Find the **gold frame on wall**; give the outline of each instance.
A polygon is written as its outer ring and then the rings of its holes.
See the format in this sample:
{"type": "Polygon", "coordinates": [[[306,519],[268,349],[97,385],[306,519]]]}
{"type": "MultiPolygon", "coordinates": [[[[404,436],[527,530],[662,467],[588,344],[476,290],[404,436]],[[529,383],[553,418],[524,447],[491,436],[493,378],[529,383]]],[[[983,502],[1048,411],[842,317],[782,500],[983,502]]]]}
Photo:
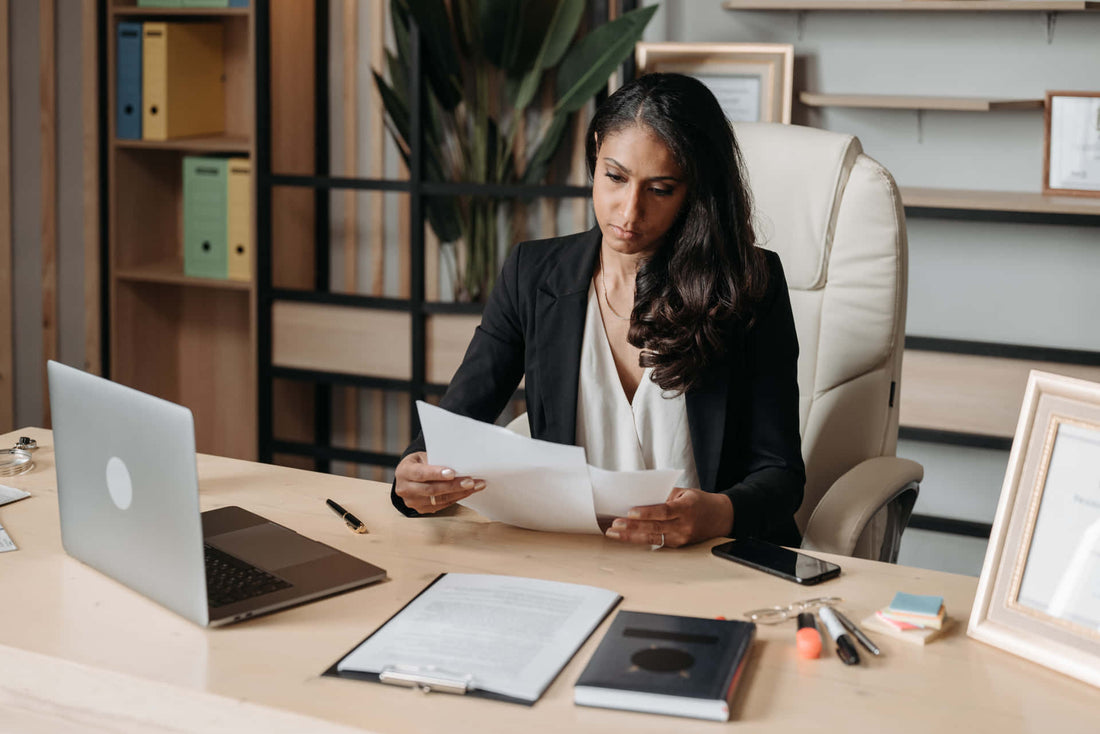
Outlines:
{"type": "Polygon", "coordinates": [[[793,44],[783,44],[642,42],[637,44],[635,52],[637,71],[639,75],[652,72],[676,72],[698,77],[757,78],[760,82],[759,114],[756,120],[732,120],[737,121],[749,121],[790,123],[793,97],[793,44]]]}
{"type": "MultiPolygon", "coordinates": [[[[1093,627],[1050,611],[1051,603],[1045,610],[1021,601],[1021,592],[1032,553],[1043,540],[1035,535],[1044,501],[1052,490],[1047,481],[1062,428],[1100,432],[1100,384],[1032,370],[1029,378],[969,625],[969,636],[1096,686],[1100,686],[1100,626],[1093,627]]],[[[1088,551],[1088,530],[1073,539],[1079,548],[1088,551]]],[[[1100,444],[1095,449],[1100,461],[1100,444]]]]}

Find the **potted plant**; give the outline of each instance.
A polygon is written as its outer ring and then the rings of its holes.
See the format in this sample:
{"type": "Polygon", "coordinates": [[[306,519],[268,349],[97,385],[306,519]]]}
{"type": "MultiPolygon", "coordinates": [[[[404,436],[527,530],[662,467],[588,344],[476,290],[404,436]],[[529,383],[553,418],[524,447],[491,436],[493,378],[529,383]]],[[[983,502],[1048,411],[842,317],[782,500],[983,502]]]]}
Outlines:
{"type": "MultiPolygon", "coordinates": [[[[375,81],[385,108],[387,126],[408,164],[410,129],[407,71],[412,65],[409,37],[412,22],[419,26],[424,86],[422,112],[424,178],[434,181],[498,184],[535,184],[541,182],[563,141],[569,118],[606,85],[609,77],[630,54],[656,10],[656,5],[634,10],[577,38],[586,3],[582,0],[390,0],[396,52],[387,51],[388,81],[375,72],[375,81]],[[534,119],[536,134],[527,136],[525,156],[517,147],[519,128],[534,119]],[[552,103],[546,104],[538,93],[544,84],[553,84],[552,103]]],[[[498,266],[498,233],[507,213],[501,200],[488,197],[432,197],[425,200],[425,215],[439,240],[463,248],[455,290],[457,300],[482,300],[491,289],[498,266]]]]}

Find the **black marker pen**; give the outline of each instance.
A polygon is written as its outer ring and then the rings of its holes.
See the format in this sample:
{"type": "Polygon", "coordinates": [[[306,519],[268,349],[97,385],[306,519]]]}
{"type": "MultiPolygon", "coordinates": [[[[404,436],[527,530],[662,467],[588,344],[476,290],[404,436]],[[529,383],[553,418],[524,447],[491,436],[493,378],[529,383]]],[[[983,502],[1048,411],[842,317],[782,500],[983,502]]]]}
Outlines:
{"type": "Polygon", "coordinates": [[[855,646],[848,634],[846,629],[837,617],[833,609],[827,606],[820,608],[818,613],[826,628],[837,644],[837,654],[846,665],[859,664],[859,656],[855,646]]]}

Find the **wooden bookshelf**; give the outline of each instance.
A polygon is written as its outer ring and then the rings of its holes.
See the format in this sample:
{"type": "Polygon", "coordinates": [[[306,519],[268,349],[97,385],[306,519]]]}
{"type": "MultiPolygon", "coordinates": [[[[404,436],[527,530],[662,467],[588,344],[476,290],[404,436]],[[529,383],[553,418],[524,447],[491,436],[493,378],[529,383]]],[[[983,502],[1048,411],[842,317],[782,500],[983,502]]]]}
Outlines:
{"type": "Polygon", "coordinates": [[[1044,99],[1013,99],[941,96],[915,96],[860,94],[829,94],[802,92],[799,96],[800,101],[805,105],[812,107],[839,107],[885,109],[986,112],[997,111],[1030,110],[1043,109],[1044,99]]]}
{"type": "Polygon", "coordinates": [[[252,141],[249,136],[239,135],[223,135],[221,136],[199,136],[161,141],[137,140],[114,140],[116,149],[172,150],[200,153],[240,153],[246,155],[252,154],[252,141]]]}
{"type": "Polygon", "coordinates": [[[110,4],[106,10],[108,112],[107,141],[108,261],[110,378],[187,407],[194,413],[197,450],[241,459],[257,458],[257,350],[256,291],[255,282],[196,278],[184,275],[182,224],[182,160],[190,154],[231,154],[255,159],[254,26],[252,8],[210,9],[153,8],[135,7],[132,2],[110,4]],[[225,82],[225,133],[158,141],[116,139],[117,24],[124,21],[201,20],[223,24],[225,82]]]}
{"type": "Polygon", "coordinates": [[[1013,437],[1019,416],[1021,400],[1030,370],[1046,371],[1092,381],[1100,381],[1100,367],[1058,362],[927,351],[906,348],[903,360],[900,423],[906,427],[1006,438],[1013,437]]]}
{"type": "Polygon", "coordinates": [[[201,17],[221,18],[226,17],[249,17],[251,13],[251,8],[197,8],[165,7],[161,8],[151,7],[139,7],[131,4],[124,6],[117,6],[111,9],[115,16],[128,18],[136,16],[140,17],[159,18],[184,17],[188,18],[201,17]]]}
{"type": "Polygon", "coordinates": [[[879,11],[924,12],[1083,12],[1100,10],[1100,2],[1092,0],[868,0],[726,0],[722,6],[728,10],[782,11],[879,11]]]}
{"type": "Polygon", "coordinates": [[[1093,199],[1076,197],[1048,196],[1038,193],[929,188],[923,187],[900,187],[904,205],[924,208],[1052,214],[1100,216],[1100,198],[1093,199]]]}
{"type": "Polygon", "coordinates": [[[184,275],[181,271],[179,262],[174,261],[167,261],[141,266],[125,267],[118,267],[115,271],[115,276],[118,281],[168,284],[200,288],[209,288],[250,292],[252,288],[252,282],[226,279],[198,278],[184,275]]]}

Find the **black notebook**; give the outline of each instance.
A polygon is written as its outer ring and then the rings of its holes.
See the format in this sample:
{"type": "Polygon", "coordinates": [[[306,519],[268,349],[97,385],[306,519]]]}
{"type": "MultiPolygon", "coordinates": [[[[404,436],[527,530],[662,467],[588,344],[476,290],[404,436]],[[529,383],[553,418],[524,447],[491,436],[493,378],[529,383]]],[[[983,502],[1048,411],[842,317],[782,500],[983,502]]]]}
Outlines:
{"type": "Polygon", "coordinates": [[[754,623],[626,611],[622,611],[616,617],[575,686],[574,699],[576,704],[723,721],[729,721],[730,701],[742,673],[755,633],[754,623]]]}

